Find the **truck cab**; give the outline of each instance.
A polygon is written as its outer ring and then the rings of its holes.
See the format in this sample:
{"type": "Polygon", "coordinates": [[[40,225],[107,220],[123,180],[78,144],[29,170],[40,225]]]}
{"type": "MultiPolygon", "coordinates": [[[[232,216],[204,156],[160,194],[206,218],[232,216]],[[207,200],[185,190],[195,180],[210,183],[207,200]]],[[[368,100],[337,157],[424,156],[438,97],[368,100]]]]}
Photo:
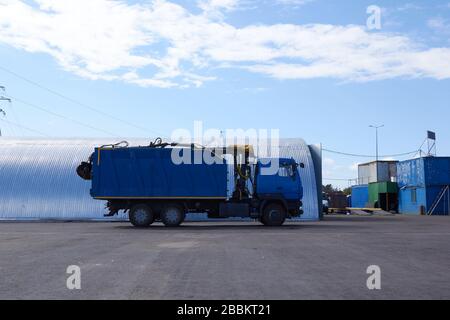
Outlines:
{"type": "Polygon", "coordinates": [[[279,196],[287,200],[297,200],[302,198],[303,194],[303,188],[298,169],[298,165],[294,159],[271,159],[271,161],[279,161],[279,168],[276,174],[272,175],[267,174],[267,175],[262,174],[262,169],[270,166],[266,161],[260,160],[257,165],[256,180],[256,184],[257,188],[256,191],[259,196],[279,196]]]}
{"type": "Polygon", "coordinates": [[[303,197],[303,188],[299,172],[299,167],[304,167],[303,163],[298,165],[294,159],[281,158],[279,159],[262,159],[258,161],[255,174],[255,185],[256,187],[255,196],[262,201],[267,202],[272,202],[277,201],[284,206],[287,211],[289,216],[297,216],[302,214],[301,208],[302,204],[301,200],[303,197]],[[268,174],[263,174],[264,170],[263,169],[268,167],[273,164],[273,160],[279,162],[277,173],[272,175],[268,174]]]}

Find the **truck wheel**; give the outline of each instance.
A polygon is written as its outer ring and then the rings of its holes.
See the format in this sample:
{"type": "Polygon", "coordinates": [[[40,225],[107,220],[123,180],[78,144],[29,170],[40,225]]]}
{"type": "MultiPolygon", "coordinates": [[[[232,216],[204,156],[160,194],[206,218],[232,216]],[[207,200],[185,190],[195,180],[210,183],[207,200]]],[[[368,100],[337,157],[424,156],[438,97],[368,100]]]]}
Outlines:
{"type": "Polygon", "coordinates": [[[269,226],[279,226],[283,225],[286,219],[286,212],[285,208],[281,205],[277,203],[273,203],[268,205],[264,208],[263,214],[261,218],[261,221],[264,225],[269,226]]]}
{"type": "Polygon", "coordinates": [[[182,207],[178,205],[174,204],[173,204],[166,206],[161,213],[161,220],[166,227],[177,227],[181,225],[185,218],[185,213],[182,207]]]}
{"type": "Polygon", "coordinates": [[[150,207],[144,204],[139,204],[141,205],[136,205],[131,208],[129,215],[130,222],[136,227],[142,228],[149,227],[154,221],[154,215],[150,207]]]}

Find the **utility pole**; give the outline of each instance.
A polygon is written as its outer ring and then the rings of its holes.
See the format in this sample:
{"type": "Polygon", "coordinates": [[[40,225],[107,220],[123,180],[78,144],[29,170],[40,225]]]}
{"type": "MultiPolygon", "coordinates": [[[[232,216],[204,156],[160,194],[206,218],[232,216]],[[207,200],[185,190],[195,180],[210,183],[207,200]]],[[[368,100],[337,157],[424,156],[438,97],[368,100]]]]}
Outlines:
{"type": "MultiPolygon", "coordinates": [[[[0,96],[0,102],[2,101],[6,101],[10,103],[11,103],[11,99],[7,98],[3,96],[0,96]]],[[[2,109],[0,107],[0,115],[3,115],[1,116],[6,117],[6,112],[2,109]]],[[[4,86],[0,86],[0,90],[5,91],[5,87],[4,86]]],[[[2,132],[0,127],[0,137],[2,136],[2,132]]]]}
{"type": "Polygon", "coordinates": [[[368,127],[373,128],[374,128],[376,132],[376,160],[378,163],[379,159],[379,144],[378,133],[378,129],[385,127],[383,126],[385,125],[374,126],[376,125],[371,125],[368,127]]]}
{"type": "MultiPolygon", "coordinates": [[[[0,109],[0,115],[3,115],[3,117],[6,117],[6,112],[2,109],[0,109]]],[[[0,127],[0,137],[2,137],[2,132],[0,127]]]]}

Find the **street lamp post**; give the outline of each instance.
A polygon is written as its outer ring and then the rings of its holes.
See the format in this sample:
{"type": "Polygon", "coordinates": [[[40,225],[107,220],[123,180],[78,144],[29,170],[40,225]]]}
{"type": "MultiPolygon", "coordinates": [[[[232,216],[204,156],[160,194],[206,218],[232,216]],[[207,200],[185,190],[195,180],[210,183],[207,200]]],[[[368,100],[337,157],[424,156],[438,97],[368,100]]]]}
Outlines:
{"type": "Polygon", "coordinates": [[[385,125],[373,126],[375,125],[371,125],[368,127],[374,128],[376,132],[376,160],[378,163],[379,157],[379,150],[378,133],[378,129],[385,127],[383,126],[385,125]]]}

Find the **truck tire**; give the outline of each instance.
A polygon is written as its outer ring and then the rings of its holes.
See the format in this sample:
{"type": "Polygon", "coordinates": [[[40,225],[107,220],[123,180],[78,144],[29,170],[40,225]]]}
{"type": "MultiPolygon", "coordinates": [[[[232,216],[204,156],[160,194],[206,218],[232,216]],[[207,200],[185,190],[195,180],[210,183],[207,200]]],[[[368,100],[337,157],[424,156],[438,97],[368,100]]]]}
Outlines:
{"type": "Polygon", "coordinates": [[[185,213],[184,208],[176,204],[169,204],[162,210],[161,215],[161,220],[166,227],[177,227],[181,225],[181,224],[185,219],[185,213]]]}
{"type": "Polygon", "coordinates": [[[275,203],[271,203],[266,206],[263,211],[263,214],[261,218],[261,222],[266,226],[282,226],[284,223],[286,219],[286,209],[281,204],[275,203]]]}
{"type": "Polygon", "coordinates": [[[140,228],[144,228],[148,227],[153,223],[155,218],[153,213],[151,209],[148,205],[143,204],[139,204],[132,207],[129,214],[129,219],[133,226],[140,228]]]}

